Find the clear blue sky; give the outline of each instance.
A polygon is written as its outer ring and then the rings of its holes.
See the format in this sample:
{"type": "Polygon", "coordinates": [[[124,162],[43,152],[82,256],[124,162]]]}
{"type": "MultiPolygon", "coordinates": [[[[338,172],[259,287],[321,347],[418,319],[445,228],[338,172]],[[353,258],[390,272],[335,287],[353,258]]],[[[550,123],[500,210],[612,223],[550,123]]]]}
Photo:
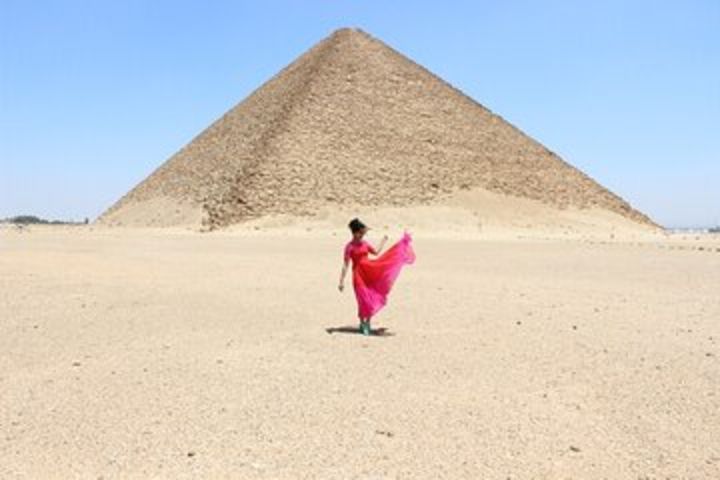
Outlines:
{"type": "Polygon", "coordinates": [[[720,223],[720,0],[634,0],[390,1],[349,0],[239,1],[124,0],[48,1],[0,0],[0,217],[28,213],[55,218],[95,217],[210,123],[312,45],[343,25],[360,27],[419,62],[511,122],[663,224],[670,226],[710,225],[720,223]]]}

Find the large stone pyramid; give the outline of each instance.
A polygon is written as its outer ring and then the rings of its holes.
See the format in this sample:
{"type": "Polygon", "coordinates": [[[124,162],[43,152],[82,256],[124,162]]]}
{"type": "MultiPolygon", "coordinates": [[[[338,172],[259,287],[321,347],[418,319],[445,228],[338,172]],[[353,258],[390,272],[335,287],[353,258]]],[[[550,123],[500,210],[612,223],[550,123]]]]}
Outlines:
{"type": "Polygon", "coordinates": [[[102,215],[99,221],[110,224],[173,225],[190,223],[215,228],[270,214],[311,214],[317,207],[331,204],[406,206],[431,202],[458,190],[478,188],[539,201],[556,207],[601,208],[638,222],[653,225],[646,216],[541,145],[458,90],[370,35],[356,29],[342,29],[321,41],[206,129],[102,215]]]}

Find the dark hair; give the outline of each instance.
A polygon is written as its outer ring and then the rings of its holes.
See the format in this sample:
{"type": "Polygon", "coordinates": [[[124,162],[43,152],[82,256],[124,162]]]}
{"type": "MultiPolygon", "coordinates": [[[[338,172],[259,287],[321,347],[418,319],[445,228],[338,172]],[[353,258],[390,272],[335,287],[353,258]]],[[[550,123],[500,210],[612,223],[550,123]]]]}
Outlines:
{"type": "Polygon", "coordinates": [[[354,218],[349,222],[348,226],[350,229],[352,233],[354,233],[367,228],[366,225],[357,218],[354,218]]]}

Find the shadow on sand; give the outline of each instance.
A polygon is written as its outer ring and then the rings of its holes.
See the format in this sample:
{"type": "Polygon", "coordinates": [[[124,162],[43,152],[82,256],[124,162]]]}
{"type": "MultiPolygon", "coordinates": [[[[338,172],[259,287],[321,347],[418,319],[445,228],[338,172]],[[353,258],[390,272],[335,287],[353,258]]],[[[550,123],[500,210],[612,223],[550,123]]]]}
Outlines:
{"type": "MultiPolygon", "coordinates": [[[[339,327],[330,327],[325,329],[326,333],[331,334],[339,333],[346,334],[352,334],[361,335],[358,326],[343,326],[339,327]]],[[[385,327],[371,329],[370,336],[387,337],[394,336],[395,334],[391,332],[385,327]]]]}

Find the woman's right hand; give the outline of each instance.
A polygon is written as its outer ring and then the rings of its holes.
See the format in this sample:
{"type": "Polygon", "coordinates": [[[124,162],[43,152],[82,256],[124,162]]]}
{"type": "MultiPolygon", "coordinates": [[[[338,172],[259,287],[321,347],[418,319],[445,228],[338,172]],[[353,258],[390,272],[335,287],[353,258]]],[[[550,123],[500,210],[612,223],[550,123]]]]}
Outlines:
{"type": "Polygon", "coordinates": [[[338,290],[341,292],[343,292],[344,288],[344,286],[341,282],[338,286],[338,290]]]}

